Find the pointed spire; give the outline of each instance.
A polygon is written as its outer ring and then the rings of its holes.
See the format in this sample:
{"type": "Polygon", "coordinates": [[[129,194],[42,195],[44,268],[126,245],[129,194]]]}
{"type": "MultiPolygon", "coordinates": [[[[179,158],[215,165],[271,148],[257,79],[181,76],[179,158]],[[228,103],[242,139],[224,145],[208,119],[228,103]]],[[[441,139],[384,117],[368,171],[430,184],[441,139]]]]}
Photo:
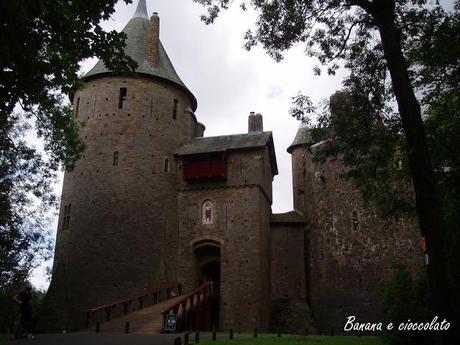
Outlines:
{"type": "Polygon", "coordinates": [[[133,18],[142,18],[149,19],[148,13],[147,10],[146,0],[139,0],[137,8],[133,18]]]}

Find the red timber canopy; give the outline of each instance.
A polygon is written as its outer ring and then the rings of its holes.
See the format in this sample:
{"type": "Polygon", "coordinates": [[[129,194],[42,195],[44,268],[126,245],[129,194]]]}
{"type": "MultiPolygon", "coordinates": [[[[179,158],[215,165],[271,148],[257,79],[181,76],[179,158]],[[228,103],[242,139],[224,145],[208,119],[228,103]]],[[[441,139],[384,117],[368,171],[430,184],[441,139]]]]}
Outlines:
{"type": "Polygon", "coordinates": [[[190,181],[205,179],[209,178],[220,179],[226,179],[227,175],[226,155],[223,151],[219,153],[207,153],[203,154],[184,157],[183,164],[183,176],[185,180],[190,181]]]}
{"type": "Polygon", "coordinates": [[[181,147],[176,151],[175,155],[183,159],[183,176],[186,181],[196,181],[204,179],[213,178],[226,179],[227,175],[227,155],[233,151],[238,151],[259,150],[267,147],[269,153],[272,176],[278,175],[278,172],[272,133],[270,132],[253,132],[245,134],[229,135],[210,137],[200,137],[194,138],[188,143],[181,147]]]}

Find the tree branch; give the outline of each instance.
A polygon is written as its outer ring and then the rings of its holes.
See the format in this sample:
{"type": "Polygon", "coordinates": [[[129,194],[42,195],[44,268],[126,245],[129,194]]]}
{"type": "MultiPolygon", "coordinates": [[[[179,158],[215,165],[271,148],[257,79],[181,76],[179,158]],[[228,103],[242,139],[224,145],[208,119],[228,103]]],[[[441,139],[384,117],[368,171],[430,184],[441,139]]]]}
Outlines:
{"type": "Polygon", "coordinates": [[[352,32],[353,28],[358,24],[363,23],[363,21],[357,21],[353,23],[352,24],[349,29],[346,37],[342,44],[341,48],[340,49],[329,61],[330,62],[340,57],[342,53],[343,53],[346,47],[352,32]]]}

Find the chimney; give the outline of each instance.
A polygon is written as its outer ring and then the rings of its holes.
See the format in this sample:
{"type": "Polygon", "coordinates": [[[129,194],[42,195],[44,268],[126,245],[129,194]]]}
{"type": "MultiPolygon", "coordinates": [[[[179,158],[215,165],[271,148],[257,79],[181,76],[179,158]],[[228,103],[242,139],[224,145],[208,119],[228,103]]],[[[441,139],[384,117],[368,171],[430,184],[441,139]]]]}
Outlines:
{"type": "Polygon", "coordinates": [[[154,12],[150,19],[150,27],[148,39],[147,44],[147,58],[148,62],[151,66],[155,68],[159,65],[160,59],[159,49],[160,41],[159,37],[160,25],[160,19],[157,12],[154,12]]]}
{"type": "Polygon", "coordinates": [[[248,133],[257,132],[263,132],[263,118],[261,114],[260,113],[256,114],[254,113],[256,112],[250,112],[250,114],[248,120],[248,133]]]}

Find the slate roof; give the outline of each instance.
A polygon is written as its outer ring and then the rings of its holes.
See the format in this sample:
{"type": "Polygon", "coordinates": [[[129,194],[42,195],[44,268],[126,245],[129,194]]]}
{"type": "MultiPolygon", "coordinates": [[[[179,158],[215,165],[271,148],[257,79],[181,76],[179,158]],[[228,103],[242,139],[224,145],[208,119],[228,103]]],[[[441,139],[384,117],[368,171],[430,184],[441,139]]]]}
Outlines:
{"type": "Polygon", "coordinates": [[[248,150],[267,147],[269,148],[273,176],[279,173],[278,172],[274,147],[272,132],[253,132],[242,134],[217,136],[211,137],[200,137],[194,138],[189,142],[178,149],[175,154],[179,156],[195,155],[207,153],[214,153],[241,150],[248,150]]]}
{"type": "MultiPolygon", "coordinates": [[[[138,66],[136,72],[140,74],[162,79],[174,83],[180,87],[191,97],[193,105],[193,111],[195,111],[197,106],[197,102],[194,96],[179,77],[161,42],[159,48],[160,58],[159,65],[154,67],[149,64],[147,58],[147,43],[149,31],[149,20],[145,4],[145,0],[140,0],[134,16],[125,27],[122,31],[127,35],[125,53],[137,62],[138,66]]],[[[104,64],[100,59],[95,66],[83,77],[89,79],[97,76],[111,73],[104,64]]]]}
{"type": "Polygon", "coordinates": [[[298,130],[295,138],[292,144],[288,147],[287,151],[290,153],[294,150],[293,149],[299,146],[305,145],[312,142],[311,131],[307,126],[301,125],[298,130]]]}
{"type": "Polygon", "coordinates": [[[273,223],[286,224],[292,224],[305,225],[306,221],[304,215],[300,212],[295,210],[289,212],[278,214],[272,214],[270,222],[273,224],[273,223]]]}

